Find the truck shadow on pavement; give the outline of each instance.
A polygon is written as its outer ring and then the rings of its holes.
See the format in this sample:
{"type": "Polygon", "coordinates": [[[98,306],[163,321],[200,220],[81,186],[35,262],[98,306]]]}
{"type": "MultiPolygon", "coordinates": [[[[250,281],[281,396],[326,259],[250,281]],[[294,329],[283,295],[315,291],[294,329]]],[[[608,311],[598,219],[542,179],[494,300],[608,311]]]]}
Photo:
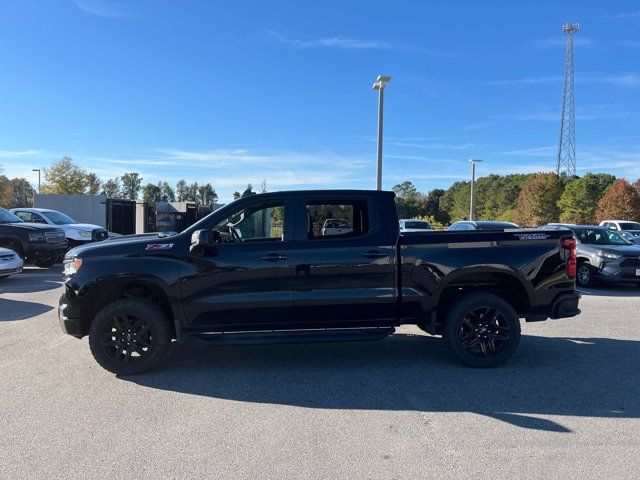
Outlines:
{"type": "Polygon", "coordinates": [[[640,382],[636,379],[640,365],[640,341],[600,338],[558,338],[523,336],[519,353],[506,365],[492,369],[473,369],[462,366],[453,359],[440,339],[421,335],[396,334],[379,342],[231,347],[209,347],[194,343],[174,344],[167,359],[158,370],[147,374],[121,378],[146,387],[230,400],[324,409],[398,410],[426,412],[470,412],[489,417],[523,428],[568,433],[569,429],[557,422],[537,415],[625,418],[640,418],[640,382]]]}
{"type": "Polygon", "coordinates": [[[10,299],[0,298],[0,322],[6,321],[23,320],[38,316],[53,309],[52,306],[34,302],[11,300],[10,299]]]}

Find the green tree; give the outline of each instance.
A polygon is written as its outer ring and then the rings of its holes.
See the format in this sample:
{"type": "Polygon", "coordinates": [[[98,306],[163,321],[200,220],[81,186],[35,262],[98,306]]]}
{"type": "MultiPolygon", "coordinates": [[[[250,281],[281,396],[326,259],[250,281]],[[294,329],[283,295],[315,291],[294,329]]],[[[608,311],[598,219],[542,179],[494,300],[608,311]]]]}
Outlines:
{"type": "Polygon", "coordinates": [[[124,173],[120,178],[122,185],[122,189],[121,191],[123,198],[133,200],[137,199],[139,193],[141,188],[142,179],[137,172],[124,173]]]}
{"type": "Polygon", "coordinates": [[[557,204],[563,192],[562,185],[558,176],[554,173],[539,173],[532,176],[523,186],[518,198],[514,219],[515,222],[522,226],[534,227],[558,221],[560,211],[557,204]]]}
{"type": "Polygon", "coordinates": [[[605,193],[598,204],[596,215],[596,222],[611,219],[618,219],[636,221],[640,221],[640,194],[626,179],[617,179],[605,193]]]}
{"type": "Polygon", "coordinates": [[[84,194],[87,189],[87,171],[74,163],[70,157],[66,156],[55,162],[48,168],[43,168],[44,180],[42,187],[42,192],[52,194],[84,194]]]}
{"type": "Polygon", "coordinates": [[[142,187],[141,192],[142,190],[142,196],[143,202],[148,203],[153,203],[161,201],[161,188],[157,185],[151,183],[147,183],[146,185],[142,187]]]}
{"type": "Polygon", "coordinates": [[[233,191],[233,199],[236,200],[240,198],[241,198],[241,193],[239,191],[235,191],[234,193],[233,191]]]}
{"type": "Polygon", "coordinates": [[[203,204],[208,205],[212,204],[216,202],[218,197],[213,187],[210,183],[199,185],[198,190],[198,198],[199,202],[203,204]]]}
{"type": "Polygon", "coordinates": [[[428,200],[409,180],[402,183],[395,185],[392,189],[396,195],[395,200],[399,218],[414,218],[418,216],[427,214],[428,200]]]}
{"type": "Polygon", "coordinates": [[[174,191],[170,185],[165,181],[161,182],[158,182],[158,186],[160,189],[160,197],[161,201],[171,202],[175,201],[175,195],[174,191]]]}
{"type": "Polygon", "coordinates": [[[427,205],[425,214],[430,218],[432,222],[436,222],[440,226],[450,223],[450,218],[447,212],[443,211],[440,206],[440,201],[445,192],[443,189],[433,189],[428,193],[426,198],[427,202],[427,205]]]}
{"type": "Polygon", "coordinates": [[[470,183],[468,182],[458,181],[451,185],[451,186],[440,199],[440,208],[446,212],[449,216],[451,221],[465,220],[468,219],[470,200],[470,183]]]}
{"type": "Polygon", "coordinates": [[[182,202],[186,200],[186,197],[188,193],[188,187],[186,182],[184,179],[180,179],[176,184],[175,195],[176,193],[176,199],[178,202],[182,202]]]}
{"type": "Polygon", "coordinates": [[[86,193],[92,195],[97,195],[100,190],[101,183],[99,178],[95,173],[91,172],[92,173],[87,173],[85,178],[86,182],[86,193]]]}
{"type": "Polygon", "coordinates": [[[109,198],[120,198],[121,194],[119,178],[115,178],[109,179],[102,184],[102,194],[107,196],[109,198]]]}
{"type": "Polygon", "coordinates": [[[566,184],[564,191],[558,202],[558,206],[561,211],[560,218],[561,222],[581,224],[591,224],[595,222],[596,212],[599,202],[607,189],[612,185],[615,180],[614,175],[604,174],[596,174],[588,173],[582,177],[573,179],[566,184]]]}

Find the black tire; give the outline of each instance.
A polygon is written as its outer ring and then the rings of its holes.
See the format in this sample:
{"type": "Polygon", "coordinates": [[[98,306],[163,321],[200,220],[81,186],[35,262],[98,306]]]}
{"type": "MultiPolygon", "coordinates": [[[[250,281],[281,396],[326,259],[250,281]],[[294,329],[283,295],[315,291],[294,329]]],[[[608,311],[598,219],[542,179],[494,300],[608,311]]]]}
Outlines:
{"type": "Polygon", "coordinates": [[[115,374],[126,375],[138,374],[149,370],[156,366],[166,353],[171,341],[171,332],[168,318],[161,308],[148,299],[140,298],[122,298],[107,305],[97,314],[90,327],[89,338],[90,349],[96,361],[105,369],[115,374]]]}
{"type": "Polygon", "coordinates": [[[47,256],[49,257],[41,257],[37,258],[34,260],[34,264],[38,267],[43,268],[48,268],[52,267],[55,263],[55,258],[51,256],[47,256]]]}
{"type": "Polygon", "coordinates": [[[588,262],[584,261],[580,263],[579,262],[576,274],[576,281],[577,285],[584,288],[588,288],[594,286],[594,269],[588,262]]]}
{"type": "Polygon", "coordinates": [[[443,335],[444,340],[458,359],[467,365],[478,368],[494,367],[503,363],[511,357],[517,349],[521,335],[520,321],[516,312],[511,305],[499,296],[485,292],[477,292],[465,295],[455,302],[451,307],[446,317],[443,335]]]}

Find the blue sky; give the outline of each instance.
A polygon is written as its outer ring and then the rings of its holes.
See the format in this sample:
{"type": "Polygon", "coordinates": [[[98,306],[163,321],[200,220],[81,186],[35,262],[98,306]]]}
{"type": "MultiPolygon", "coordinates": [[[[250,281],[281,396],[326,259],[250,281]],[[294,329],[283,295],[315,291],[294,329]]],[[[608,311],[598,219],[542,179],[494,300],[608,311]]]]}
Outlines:
{"type": "Polygon", "coordinates": [[[640,4],[636,1],[602,2],[566,1],[510,2],[444,1],[421,2],[179,1],[91,0],[4,0],[0,10],[0,157],[5,174],[37,181],[30,169],[44,167],[65,154],[104,179],[137,170],[146,181],[211,181],[224,202],[250,181],[257,184],[265,178],[271,190],[302,188],[373,188],[375,184],[377,98],[370,85],[379,73],[394,76],[385,95],[385,141],[384,188],[407,179],[425,191],[469,177],[469,157],[485,159],[478,174],[553,170],[559,129],[564,41],[561,26],[566,21],[582,23],[576,38],[577,161],[579,173],[606,171],[634,180],[640,176],[640,4]]]}

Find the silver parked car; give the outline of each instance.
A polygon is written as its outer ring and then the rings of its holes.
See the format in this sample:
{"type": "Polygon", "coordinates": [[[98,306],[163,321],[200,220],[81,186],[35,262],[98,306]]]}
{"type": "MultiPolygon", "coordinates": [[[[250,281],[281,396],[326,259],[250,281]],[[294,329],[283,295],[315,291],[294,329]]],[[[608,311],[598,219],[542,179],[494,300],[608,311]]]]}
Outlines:
{"type": "Polygon", "coordinates": [[[20,257],[15,251],[8,249],[4,248],[0,248],[0,279],[3,279],[7,277],[12,274],[21,273],[23,268],[23,261],[20,257]]]}
{"type": "Polygon", "coordinates": [[[576,279],[579,286],[586,287],[592,286],[598,281],[620,283],[634,283],[640,286],[640,246],[634,244],[616,232],[604,226],[588,226],[565,224],[551,224],[541,228],[567,229],[572,231],[577,241],[576,255],[578,262],[576,279]]]}

